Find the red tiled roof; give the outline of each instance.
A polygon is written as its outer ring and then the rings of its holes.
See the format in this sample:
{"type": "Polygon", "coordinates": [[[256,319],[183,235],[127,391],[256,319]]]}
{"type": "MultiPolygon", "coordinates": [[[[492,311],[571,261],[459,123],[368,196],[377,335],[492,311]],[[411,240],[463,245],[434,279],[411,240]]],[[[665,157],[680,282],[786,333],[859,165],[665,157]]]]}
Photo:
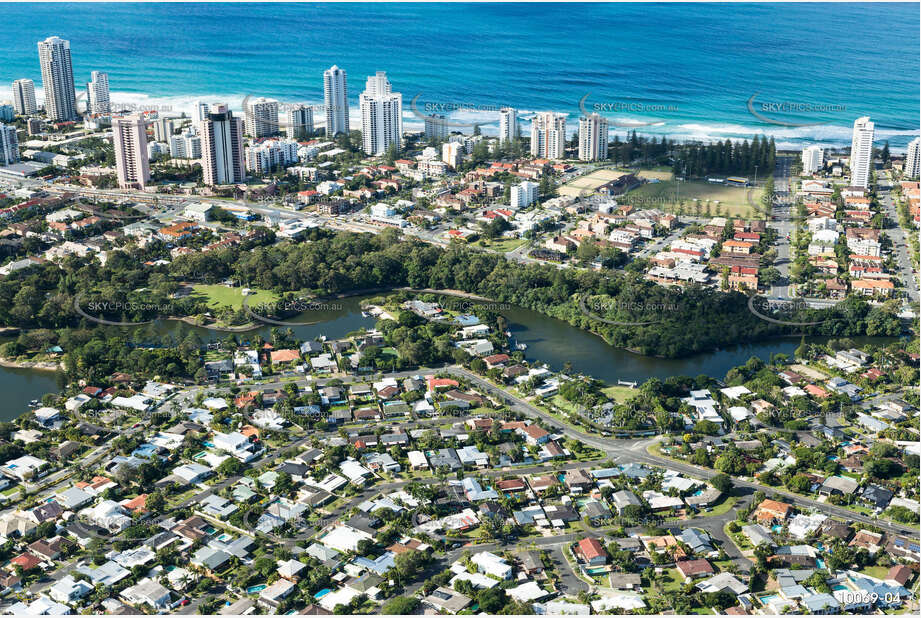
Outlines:
{"type": "Polygon", "coordinates": [[[709,574],[714,572],[713,568],[707,560],[701,559],[677,561],[676,563],[676,567],[685,577],[704,574],[709,574]]]}
{"type": "Polygon", "coordinates": [[[595,538],[588,537],[578,542],[578,550],[584,559],[588,561],[598,557],[606,557],[607,555],[600,542],[595,538]]]}
{"type": "Polygon", "coordinates": [[[43,561],[41,559],[29,553],[23,553],[11,560],[11,564],[19,566],[25,571],[35,568],[43,561]]]}
{"type": "Polygon", "coordinates": [[[289,349],[282,350],[275,350],[271,352],[271,363],[282,363],[296,361],[300,359],[300,355],[297,350],[289,349]]]}

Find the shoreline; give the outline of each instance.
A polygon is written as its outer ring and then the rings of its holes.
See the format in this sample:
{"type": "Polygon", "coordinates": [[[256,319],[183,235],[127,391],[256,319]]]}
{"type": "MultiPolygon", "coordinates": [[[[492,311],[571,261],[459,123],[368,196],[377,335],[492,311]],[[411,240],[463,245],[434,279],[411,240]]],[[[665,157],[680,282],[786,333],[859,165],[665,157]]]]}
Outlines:
{"type": "Polygon", "coordinates": [[[63,369],[63,363],[53,363],[45,361],[15,361],[4,358],[0,358],[0,367],[24,369],[54,373],[63,369]]]}

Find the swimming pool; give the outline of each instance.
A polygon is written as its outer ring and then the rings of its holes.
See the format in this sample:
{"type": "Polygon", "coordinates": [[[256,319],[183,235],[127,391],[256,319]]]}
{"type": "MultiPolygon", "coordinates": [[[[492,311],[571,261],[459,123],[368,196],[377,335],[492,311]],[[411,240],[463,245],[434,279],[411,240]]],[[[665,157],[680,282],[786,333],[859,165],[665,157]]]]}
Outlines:
{"type": "Polygon", "coordinates": [[[589,568],[584,569],[588,574],[593,575],[598,575],[603,574],[608,572],[608,569],[605,567],[593,567],[589,568]]]}
{"type": "Polygon", "coordinates": [[[251,586],[246,589],[248,590],[246,590],[248,594],[254,594],[260,592],[266,588],[267,588],[267,584],[261,584],[259,585],[251,586]]]}
{"type": "Polygon", "coordinates": [[[314,595],[315,600],[318,600],[330,593],[332,591],[331,590],[327,588],[320,591],[314,595]]]}

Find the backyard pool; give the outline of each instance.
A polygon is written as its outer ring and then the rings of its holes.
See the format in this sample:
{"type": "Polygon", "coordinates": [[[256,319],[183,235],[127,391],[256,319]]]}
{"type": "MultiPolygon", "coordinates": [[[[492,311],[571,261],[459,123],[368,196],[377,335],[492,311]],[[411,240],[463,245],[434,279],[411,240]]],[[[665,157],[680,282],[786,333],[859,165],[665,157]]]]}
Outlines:
{"type": "Polygon", "coordinates": [[[246,590],[248,594],[254,594],[260,592],[266,588],[268,586],[265,584],[259,584],[261,585],[256,585],[248,587],[246,590]]]}
{"type": "Polygon", "coordinates": [[[608,569],[605,567],[593,567],[591,568],[586,568],[585,570],[588,574],[593,575],[601,575],[607,573],[608,569]]]}
{"type": "Polygon", "coordinates": [[[330,593],[332,591],[331,590],[327,588],[317,592],[314,596],[315,600],[318,600],[330,593]]]}

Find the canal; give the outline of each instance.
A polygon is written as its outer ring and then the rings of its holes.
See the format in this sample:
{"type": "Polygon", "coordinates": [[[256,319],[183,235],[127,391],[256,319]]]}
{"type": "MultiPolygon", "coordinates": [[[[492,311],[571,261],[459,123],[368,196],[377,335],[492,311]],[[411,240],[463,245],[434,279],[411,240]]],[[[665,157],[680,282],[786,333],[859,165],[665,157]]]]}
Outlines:
{"type": "MultiPolygon", "coordinates": [[[[767,361],[772,354],[783,353],[792,355],[799,343],[799,338],[787,338],[732,346],[679,359],[667,359],[643,356],[609,346],[599,337],[558,320],[524,308],[512,307],[501,312],[509,322],[509,329],[514,340],[527,346],[525,353],[528,360],[544,362],[557,371],[568,361],[576,372],[587,374],[612,384],[620,380],[642,382],[651,377],[665,378],[675,375],[695,376],[705,374],[722,379],[731,368],[743,364],[755,356],[767,361]]],[[[312,322],[291,327],[297,337],[305,341],[326,335],[329,339],[341,338],[350,332],[373,327],[376,319],[363,316],[360,305],[367,297],[358,296],[327,301],[317,308],[293,318],[291,322],[312,322]]],[[[4,367],[0,367],[0,390],[3,394],[3,402],[0,406],[0,420],[11,420],[27,410],[29,401],[58,390],[53,372],[4,367]]],[[[223,339],[230,334],[174,321],[160,321],[150,325],[131,327],[150,334],[152,341],[157,335],[195,332],[205,342],[223,339]]],[[[242,342],[257,334],[270,340],[272,327],[268,326],[237,334],[242,342]]],[[[856,343],[892,341],[889,338],[854,338],[856,343]]],[[[809,341],[820,342],[825,338],[810,338],[809,341]]]]}

